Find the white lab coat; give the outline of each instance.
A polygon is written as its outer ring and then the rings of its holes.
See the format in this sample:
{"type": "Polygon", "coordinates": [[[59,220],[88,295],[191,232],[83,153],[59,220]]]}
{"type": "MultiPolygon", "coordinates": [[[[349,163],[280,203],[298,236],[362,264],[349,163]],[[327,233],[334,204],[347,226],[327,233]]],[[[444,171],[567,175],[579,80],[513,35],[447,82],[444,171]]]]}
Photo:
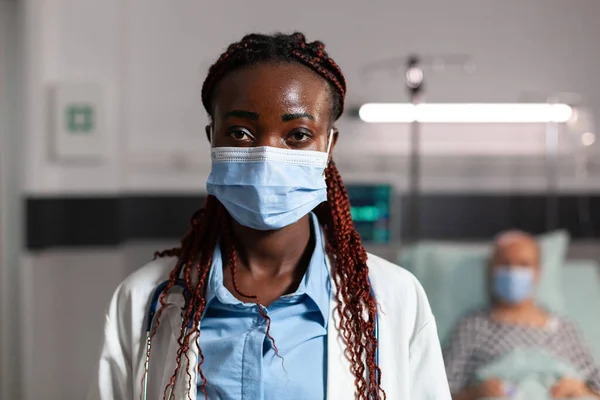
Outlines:
{"type": "MultiPolygon", "coordinates": [[[[369,275],[378,305],[380,355],[379,364],[382,371],[382,387],[386,392],[388,400],[447,400],[451,399],[434,318],[424,291],[415,277],[405,270],[374,255],[368,255],[369,275]]],[[[145,328],[150,299],[156,287],[167,278],[174,265],[174,259],[159,259],[150,263],[127,278],[117,289],[110,304],[106,317],[103,346],[93,383],[88,400],[111,400],[140,399],[145,359],[145,328]]],[[[181,308],[184,297],[174,292],[167,297],[167,309],[163,312],[159,328],[152,342],[150,369],[148,380],[148,400],[162,399],[164,390],[174,372],[178,337],[181,325],[181,308]]],[[[328,327],[327,400],[349,400],[355,398],[354,379],[344,354],[344,346],[338,330],[337,315],[334,311],[336,303],[332,298],[328,327]]],[[[193,345],[188,354],[190,362],[186,365],[187,359],[182,356],[182,365],[175,388],[175,399],[186,399],[188,382],[186,367],[193,379],[192,388],[189,398],[196,399],[197,346],[193,345]]]]}

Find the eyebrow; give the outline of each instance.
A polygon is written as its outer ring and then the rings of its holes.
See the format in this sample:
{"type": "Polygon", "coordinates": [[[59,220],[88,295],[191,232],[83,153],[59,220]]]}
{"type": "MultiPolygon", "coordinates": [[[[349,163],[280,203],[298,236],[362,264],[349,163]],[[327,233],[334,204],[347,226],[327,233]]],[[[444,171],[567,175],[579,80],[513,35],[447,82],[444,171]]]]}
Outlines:
{"type": "MultiPolygon", "coordinates": [[[[249,119],[255,121],[259,120],[259,114],[254,112],[247,111],[241,110],[233,110],[228,112],[224,116],[224,118],[240,118],[249,119]]],[[[312,114],[308,113],[291,113],[289,114],[282,114],[281,118],[283,122],[286,122],[297,119],[306,118],[313,120],[316,120],[312,114]]]]}
{"type": "Polygon", "coordinates": [[[227,112],[224,116],[224,118],[242,118],[249,119],[255,121],[259,119],[259,115],[257,113],[241,110],[233,110],[229,112],[227,112]]]}
{"type": "Polygon", "coordinates": [[[312,115],[308,113],[293,113],[291,114],[283,114],[281,117],[282,121],[286,122],[289,121],[296,119],[306,118],[310,119],[314,121],[315,117],[312,115]]]}

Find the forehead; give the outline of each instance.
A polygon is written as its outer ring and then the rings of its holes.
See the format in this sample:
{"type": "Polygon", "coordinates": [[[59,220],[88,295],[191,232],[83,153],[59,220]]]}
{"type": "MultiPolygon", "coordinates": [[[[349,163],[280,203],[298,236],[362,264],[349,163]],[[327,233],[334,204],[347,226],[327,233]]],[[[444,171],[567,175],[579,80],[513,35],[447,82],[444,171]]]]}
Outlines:
{"type": "Polygon", "coordinates": [[[322,77],[308,68],[295,63],[263,63],[251,67],[234,70],[223,77],[217,86],[213,95],[213,111],[216,117],[221,112],[226,112],[237,109],[256,112],[260,114],[269,113],[293,112],[297,109],[302,112],[310,112],[325,117],[329,117],[331,110],[331,96],[328,84],[322,77]]]}
{"type": "Polygon", "coordinates": [[[510,242],[502,243],[498,244],[496,251],[497,257],[502,258],[509,258],[511,259],[518,258],[526,260],[537,260],[539,256],[539,249],[535,242],[528,240],[515,240],[510,242]]]}

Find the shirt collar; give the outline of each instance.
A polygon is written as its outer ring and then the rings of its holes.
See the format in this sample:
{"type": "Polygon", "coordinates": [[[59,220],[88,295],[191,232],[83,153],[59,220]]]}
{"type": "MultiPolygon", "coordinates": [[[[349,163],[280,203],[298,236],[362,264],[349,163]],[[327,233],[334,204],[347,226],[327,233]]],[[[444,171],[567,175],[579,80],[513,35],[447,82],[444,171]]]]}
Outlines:
{"type": "Polygon", "coordinates": [[[316,305],[323,317],[323,325],[326,329],[329,317],[331,290],[331,285],[330,274],[326,258],[325,245],[323,237],[323,232],[319,223],[318,219],[314,213],[310,213],[315,241],[315,247],[306,272],[295,294],[305,293],[316,305]]]}
{"type": "MultiPolygon", "coordinates": [[[[319,310],[323,318],[323,325],[326,329],[329,317],[331,290],[330,272],[326,260],[326,255],[322,230],[315,214],[310,213],[311,225],[315,239],[315,246],[306,272],[297,290],[293,293],[285,296],[297,296],[305,294],[309,297],[319,310]]],[[[227,304],[242,304],[244,303],[235,298],[223,284],[223,274],[222,255],[218,241],[213,253],[213,258],[207,284],[205,313],[212,301],[216,298],[222,303],[227,304]]]]}

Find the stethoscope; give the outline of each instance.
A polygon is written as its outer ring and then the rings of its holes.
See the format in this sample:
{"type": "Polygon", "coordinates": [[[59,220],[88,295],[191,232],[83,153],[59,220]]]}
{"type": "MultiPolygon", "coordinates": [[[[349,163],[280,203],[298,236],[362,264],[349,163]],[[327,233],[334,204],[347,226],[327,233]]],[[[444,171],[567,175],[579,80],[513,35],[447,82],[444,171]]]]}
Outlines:
{"type": "MultiPolygon", "coordinates": [[[[146,319],[146,353],[143,384],[142,395],[142,400],[147,400],[147,393],[148,377],[150,362],[150,356],[152,328],[160,297],[163,292],[166,288],[170,281],[166,280],[156,287],[153,293],[150,304],[148,313],[146,319]]],[[[183,290],[183,294],[186,305],[190,299],[190,292],[186,285],[184,280],[178,278],[175,282],[172,288],[179,287],[183,290]]],[[[376,313],[374,333],[378,345],[376,350],[375,361],[377,367],[379,364],[379,330],[378,311],[376,313]]],[[[373,400],[378,400],[379,396],[377,392],[374,392],[372,396],[373,400]]],[[[186,334],[186,331],[192,327],[191,321],[185,328],[184,335],[186,334]]],[[[373,298],[376,298],[371,284],[371,288],[370,293],[373,298]]],[[[165,398],[170,399],[173,389],[171,386],[171,393],[165,398]]],[[[376,372],[376,381],[379,380],[378,372],[376,372]]]]}

